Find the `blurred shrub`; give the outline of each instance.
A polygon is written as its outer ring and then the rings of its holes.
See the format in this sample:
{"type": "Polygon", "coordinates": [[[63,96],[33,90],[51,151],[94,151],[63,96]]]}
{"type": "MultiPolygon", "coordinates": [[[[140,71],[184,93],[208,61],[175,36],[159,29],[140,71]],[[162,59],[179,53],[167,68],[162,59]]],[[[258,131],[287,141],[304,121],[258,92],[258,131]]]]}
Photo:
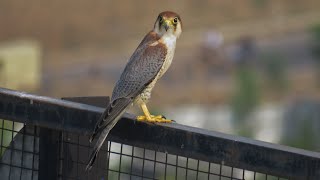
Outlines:
{"type": "Polygon", "coordinates": [[[255,6],[256,7],[261,8],[259,7],[264,7],[268,1],[266,0],[252,0],[252,1],[255,6]]]}
{"type": "Polygon", "coordinates": [[[311,150],[316,151],[320,151],[320,144],[319,139],[320,133],[319,128],[320,130],[320,110],[319,112],[320,104],[318,101],[310,99],[302,99],[298,100],[288,107],[288,109],[284,116],[284,126],[283,134],[281,139],[281,143],[291,146],[311,150]]]}
{"type": "Polygon", "coordinates": [[[319,82],[320,76],[320,24],[317,24],[311,27],[312,44],[312,53],[315,58],[317,66],[317,71],[318,85],[320,85],[320,80],[319,82]]]}
{"type": "Polygon", "coordinates": [[[312,52],[317,59],[317,62],[320,63],[320,24],[317,24],[311,27],[312,43],[312,52]]]}
{"type": "Polygon", "coordinates": [[[285,60],[282,56],[277,54],[270,53],[268,54],[264,54],[261,59],[263,61],[263,65],[265,72],[265,73],[267,80],[267,85],[278,92],[284,92],[288,87],[288,81],[286,73],[286,69],[287,65],[285,60]]]}
{"type": "Polygon", "coordinates": [[[232,106],[235,124],[236,125],[236,129],[239,129],[238,134],[245,136],[251,137],[252,133],[250,125],[246,120],[246,119],[250,113],[254,110],[254,108],[258,105],[260,97],[260,90],[257,81],[257,76],[254,70],[253,69],[246,66],[242,66],[237,69],[235,76],[236,74],[235,90],[234,95],[232,99],[232,106]]]}

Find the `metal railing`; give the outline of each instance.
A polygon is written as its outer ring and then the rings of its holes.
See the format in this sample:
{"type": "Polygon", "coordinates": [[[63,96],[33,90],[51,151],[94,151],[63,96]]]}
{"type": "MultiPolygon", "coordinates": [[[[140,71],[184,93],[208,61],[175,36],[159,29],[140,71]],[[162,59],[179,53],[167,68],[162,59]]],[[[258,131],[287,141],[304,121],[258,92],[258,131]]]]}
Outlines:
{"type": "Polygon", "coordinates": [[[97,120],[103,111],[108,102],[108,97],[85,97],[57,99],[33,95],[27,93],[4,89],[0,89],[0,120],[0,136],[1,153],[0,170],[0,179],[49,179],[117,179],[121,180],[132,179],[200,179],[214,180],[227,179],[306,179],[315,180],[320,179],[320,153],[274,144],[197,128],[190,127],[174,123],[170,124],[152,124],[134,121],[135,117],[130,114],[125,114],[112,131],[98,156],[97,161],[90,172],[84,172],[91,148],[87,137],[92,131],[97,120]]]}

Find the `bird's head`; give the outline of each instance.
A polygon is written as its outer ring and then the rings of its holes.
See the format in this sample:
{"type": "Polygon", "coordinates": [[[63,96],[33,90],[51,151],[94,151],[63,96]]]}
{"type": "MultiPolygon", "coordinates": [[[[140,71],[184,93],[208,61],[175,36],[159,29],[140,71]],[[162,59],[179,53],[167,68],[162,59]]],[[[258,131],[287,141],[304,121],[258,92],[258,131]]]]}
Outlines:
{"type": "Polygon", "coordinates": [[[179,15],[173,12],[167,11],[160,13],[155,23],[154,27],[154,31],[161,37],[166,34],[169,35],[173,35],[177,37],[177,39],[180,35],[182,31],[182,24],[181,19],[179,15]]]}

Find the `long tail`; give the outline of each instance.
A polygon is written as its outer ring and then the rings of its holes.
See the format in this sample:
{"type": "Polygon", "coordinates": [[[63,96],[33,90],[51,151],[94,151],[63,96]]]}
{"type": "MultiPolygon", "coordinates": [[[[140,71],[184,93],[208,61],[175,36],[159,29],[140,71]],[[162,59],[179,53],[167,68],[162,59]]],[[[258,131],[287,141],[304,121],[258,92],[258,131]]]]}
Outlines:
{"type": "Polygon", "coordinates": [[[89,162],[88,163],[86,167],[86,171],[90,170],[92,167],[93,163],[94,163],[98,153],[105,140],[113,126],[111,127],[109,127],[109,126],[105,128],[101,133],[98,140],[97,141],[90,156],[89,162]]]}
{"type": "Polygon", "coordinates": [[[112,102],[106,109],[96,125],[96,126],[92,135],[89,140],[91,142],[99,133],[99,137],[94,147],[87,166],[86,171],[91,169],[92,166],[95,160],[100,149],[108,135],[110,131],[118,121],[121,117],[125,110],[132,101],[132,99],[130,98],[121,98],[112,102]]]}
{"type": "Polygon", "coordinates": [[[119,114],[119,116],[110,123],[109,123],[107,127],[104,128],[100,134],[98,139],[96,143],[90,156],[89,162],[88,162],[86,167],[86,171],[90,170],[92,168],[93,164],[94,163],[99,151],[101,148],[104,142],[108,135],[111,130],[115,125],[121,117],[123,113],[123,112],[119,114]]]}

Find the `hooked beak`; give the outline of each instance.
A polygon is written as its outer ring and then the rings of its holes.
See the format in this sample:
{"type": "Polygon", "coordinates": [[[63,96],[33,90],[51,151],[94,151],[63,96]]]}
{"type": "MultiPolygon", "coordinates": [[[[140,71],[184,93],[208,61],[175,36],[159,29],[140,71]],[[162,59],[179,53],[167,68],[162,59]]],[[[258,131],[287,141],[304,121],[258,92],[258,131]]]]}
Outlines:
{"type": "Polygon", "coordinates": [[[165,20],[163,23],[163,26],[167,32],[168,28],[169,29],[171,22],[170,20],[165,20]]]}

